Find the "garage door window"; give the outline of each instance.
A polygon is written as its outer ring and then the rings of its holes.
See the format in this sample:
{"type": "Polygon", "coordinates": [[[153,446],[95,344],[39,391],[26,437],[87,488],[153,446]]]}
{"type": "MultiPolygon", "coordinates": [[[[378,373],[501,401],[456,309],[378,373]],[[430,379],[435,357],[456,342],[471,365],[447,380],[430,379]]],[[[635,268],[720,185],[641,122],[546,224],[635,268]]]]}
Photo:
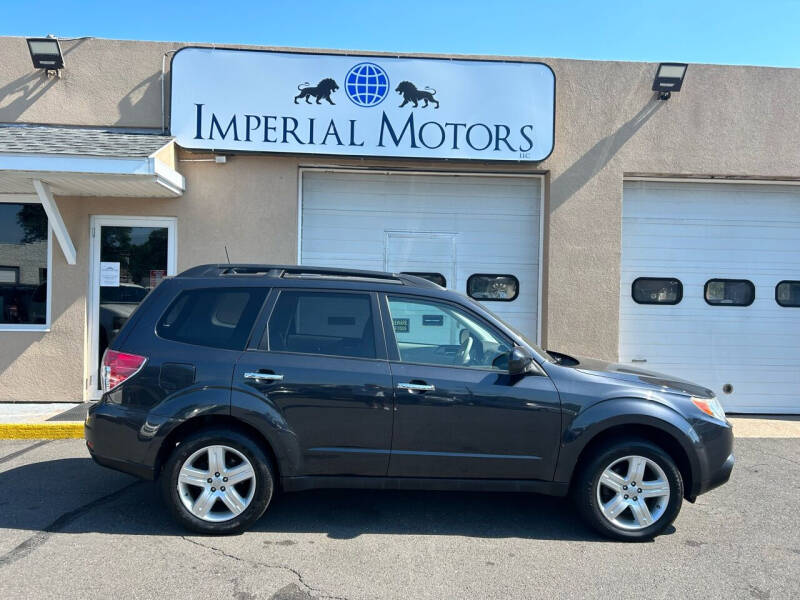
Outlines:
{"type": "Polygon", "coordinates": [[[410,275],[419,277],[430,281],[442,287],[447,287],[447,282],[445,276],[440,273],[430,272],[402,272],[402,274],[410,275]]]}
{"type": "Polygon", "coordinates": [[[706,282],[704,290],[704,296],[707,303],[713,306],[748,306],[752,304],[755,298],[755,286],[750,280],[726,279],[712,279],[706,282]]]}
{"type": "Polygon", "coordinates": [[[471,298],[482,301],[512,301],[516,299],[519,294],[519,281],[514,275],[504,274],[473,274],[468,278],[467,285],[467,293],[471,298]]]}
{"type": "Polygon", "coordinates": [[[775,297],[778,304],[784,307],[800,307],[800,281],[790,281],[786,280],[777,284],[775,297]]]}
{"type": "Polygon", "coordinates": [[[632,284],[632,297],[635,302],[639,304],[654,304],[673,305],[677,304],[682,300],[683,294],[683,286],[680,280],[672,278],[638,277],[632,284]]]}

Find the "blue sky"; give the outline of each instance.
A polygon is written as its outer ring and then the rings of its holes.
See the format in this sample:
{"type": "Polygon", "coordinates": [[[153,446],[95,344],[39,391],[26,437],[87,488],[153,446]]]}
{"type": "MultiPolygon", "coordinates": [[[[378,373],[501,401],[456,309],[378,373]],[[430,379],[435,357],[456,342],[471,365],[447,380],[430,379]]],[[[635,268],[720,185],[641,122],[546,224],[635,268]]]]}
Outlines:
{"type": "Polygon", "coordinates": [[[90,36],[111,38],[251,44],[367,50],[491,54],[619,60],[700,62],[800,67],[800,0],[708,0],[628,1],[458,0],[360,0],[262,0],[254,2],[184,0],[26,1],[0,1],[0,35],[43,35],[52,33],[60,37],[90,36]]]}

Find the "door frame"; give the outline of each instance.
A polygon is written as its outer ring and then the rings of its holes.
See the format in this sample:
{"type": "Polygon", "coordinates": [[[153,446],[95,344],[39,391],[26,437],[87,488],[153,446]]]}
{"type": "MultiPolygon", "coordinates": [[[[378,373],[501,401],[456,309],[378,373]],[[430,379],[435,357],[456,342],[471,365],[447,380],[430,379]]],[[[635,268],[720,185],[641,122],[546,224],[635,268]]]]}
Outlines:
{"type": "Polygon", "coordinates": [[[545,228],[546,210],[546,192],[548,181],[544,172],[534,173],[527,172],[452,170],[437,170],[411,169],[407,170],[383,167],[369,167],[357,168],[338,165],[300,165],[298,169],[297,194],[297,254],[296,263],[302,265],[303,193],[303,173],[311,172],[400,175],[420,175],[450,177],[466,176],[473,177],[500,178],[531,178],[539,180],[539,196],[535,199],[539,205],[538,242],[539,259],[537,273],[537,309],[536,344],[542,344],[544,287],[546,287],[544,266],[549,257],[546,253],[545,238],[547,232],[545,228]]]}
{"type": "Polygon", "coordinates": [[[99,358],[98,354],[99,316],[99,286],[94,285],[100,280],[100,228],[104,226],[157,227],[166,227],[168,231],[167,246],[167,276],[175,276],[177,267],[177,217],[148,216],[90,215],[89,250],[86,329],[87,335],[85,346],[84,373],[84,400],[95,400],[101,398],[100,381],[95,381],[99,358]]]}

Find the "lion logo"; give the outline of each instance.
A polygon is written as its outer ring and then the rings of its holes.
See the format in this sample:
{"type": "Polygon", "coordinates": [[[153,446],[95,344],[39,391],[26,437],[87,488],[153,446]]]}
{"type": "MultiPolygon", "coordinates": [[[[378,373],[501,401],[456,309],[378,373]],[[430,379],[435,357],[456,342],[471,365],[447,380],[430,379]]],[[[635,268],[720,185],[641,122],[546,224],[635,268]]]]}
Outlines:
{"type": "Polygon", "coordinates": [[[410,102],[413,103],[413,107],[417,108],[420,101],[424,102],[422,108],[427,107],[431,103],[435,104],[435,109],[439,109],[439,103],[434,97],[436,90],[426,86],[424,90],[420,90],[412,83],[408,81],[402,81],[397,87],[395,91],[402,95],[404,99],[400,107],[402,108],[410,102]]]}
{"type": "Polygon", "coordinates": [[[294,103],[297,104],[299,99],[305,99],[306,103],[311,103],[310,99],[312,96],[316,98],[316,104],[320,104],[322,99],[327,100],[331,105],[335,105],[331,98],[331,94],[337,91],[339,87],[335,80],[331,78],[325,78],[319,82],[317,86],[311,86],[308,81],[296,86],[300,93],[294,97],[294,103]]]}

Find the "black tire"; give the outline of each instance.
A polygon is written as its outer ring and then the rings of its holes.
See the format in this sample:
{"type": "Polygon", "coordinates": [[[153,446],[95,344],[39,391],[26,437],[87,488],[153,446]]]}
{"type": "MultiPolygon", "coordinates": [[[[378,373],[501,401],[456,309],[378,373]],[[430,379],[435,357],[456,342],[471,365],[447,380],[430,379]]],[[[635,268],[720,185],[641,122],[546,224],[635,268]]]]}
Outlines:
{"type": "Polygon", "coordinates": [[[215,428],[198,431],[186,437],[174,450],[165,464],[160,480],[162,495],[172,515],[179,524],[194,532],[219,535],[240,533],[249,527],[263,515],[271,500],[274,489],[274,470],[270,461],[261,448],[250,437],[238,432],[215,428]],[[185,461],[200,449],[214,445],[226,446],[239,452],[249,460],[255,473],[255,491],[251,502],[241,513],[227,521],[219,522],[210,522],[197,517],[188,510],[179,496],[178,485],[178,477],[185,461]]]}
{"type": "Polygon", "coordinates": [[[613,441],[599,448],[586,458],[576,477],[572,492],[578,511],[586,522],[599,533],[611,538],[624,541],[648,541],[665,530],[676,518],[681,508],[684,490],[682,476],[673,459],[661,447],[642,439],[627,438],[613,441]],[[669,484],[670,493],[666,508],[659,518],[649,526],[636,530],[626,529],[617,525],[604,516],[599,504],[598,495],[598,482],[604,471],[617,460],[627,456],[642,456],[655,462],[663,471],[669,484]]]}

